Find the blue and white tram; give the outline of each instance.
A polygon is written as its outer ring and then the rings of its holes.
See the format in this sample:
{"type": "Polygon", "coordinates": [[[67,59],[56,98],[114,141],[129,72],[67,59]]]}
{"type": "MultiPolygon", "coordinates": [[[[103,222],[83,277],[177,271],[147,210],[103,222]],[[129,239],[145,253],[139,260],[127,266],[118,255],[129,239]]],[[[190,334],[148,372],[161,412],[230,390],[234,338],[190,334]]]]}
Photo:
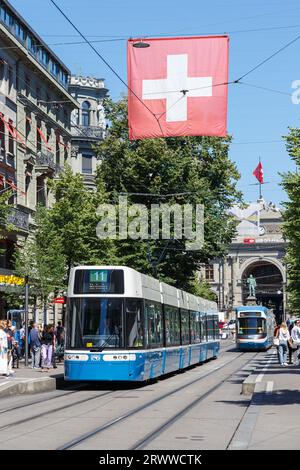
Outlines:
{"type": "Polygon", "coordinates": [[[237,347],[241,350],[265,350],[271,347],[273,343],[273,339],[275,324],[274,314],[265,307],[261,306],[242,306],[237,308],[236,309],[236,341],[237,347]]]}
{"type": "Polygon", "coordinates": [[[79,266],[70,270],[68,293],[66,323],[65,379],[79,381],[142,381],[155,378],[160,376],[218,356],[220,346],[216,303],[194,296],[127,267],[117,266],[79,266]]]}

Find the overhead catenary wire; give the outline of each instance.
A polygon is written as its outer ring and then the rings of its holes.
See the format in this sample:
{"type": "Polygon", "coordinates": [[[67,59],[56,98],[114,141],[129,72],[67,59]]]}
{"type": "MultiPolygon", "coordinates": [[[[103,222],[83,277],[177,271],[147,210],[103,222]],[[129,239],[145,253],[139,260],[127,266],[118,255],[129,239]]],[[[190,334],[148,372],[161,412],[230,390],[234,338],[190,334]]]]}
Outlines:
{"type": "Polygon", "coordinates": [[[130,87],[103,56],[99,52],[91,43],[81,32],[65,13],[61,9],[54,0],[50,0],[51,2],[56,8],[64,17],[84,40],[89,46],[104,63],[111,71],[126,87],[138,100],[151,114],[156,120],[163,137],[164,135],[162,128],[158,118],[148,106],[144,102],[130,87]]]}
{"type": "Polygon", "coordinates": [[[293,39],[283,46],[277,50],[269,56],[260,62],[255,66],[245,73],[239,78],[238,77],[237,82],[240,82],[243,78],[247,76],[253,72],[272,59],[281,52],[286,49],[290,46],[296,42],[300,39],[300,35],[299,35],[293,39]]]}

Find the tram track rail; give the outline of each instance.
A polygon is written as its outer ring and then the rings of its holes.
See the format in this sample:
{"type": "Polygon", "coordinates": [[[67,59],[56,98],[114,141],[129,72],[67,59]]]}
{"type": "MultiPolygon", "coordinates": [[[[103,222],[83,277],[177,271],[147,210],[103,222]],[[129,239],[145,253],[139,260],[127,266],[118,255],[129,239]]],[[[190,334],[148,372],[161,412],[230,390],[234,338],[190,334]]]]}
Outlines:
{"type": "MultiPolygon", "coordinates": [[[[53,411],[53,409],[45,411],[29,417],[16,421],[10,423],[2,426],[0,426],[0,431],[4,430],[8,428],[29,422],[45,416],[48,415],[70,408],[74,406],[104,397],[108,395],[110,395],[116,392],[115,390],[104,393],[95,396],[87,398],[82,399],[56,408],[53,411]]],[[[69,394],[64,394],[63,397],[64,397],[69,394]]],[[[58,397],[53,397],[52,399],[56,398],[60,398],[58,397]]],[[[70,394],[72,393],[74,392],[70,392],[70,394]]],[[[49,400],[45,400],[43,401],[47,401],[49,400]]],[[[23,408],[22,406],[19,408],[23,408]]],[[[12,410],[8,410],[6,411],[10,411],[12,410]]]]}
{"type": "MultiPolygon", "coordinates": [[[[233,372],[229,374],[226,378],[222,379],[219,383],[212,387],[200,397],[198,397],[162,424],[154,430],[149,433],[141,439],[134,444],[129,450],[143,450],[144,446],[152,442],[177,421],[188,412],[193,408],[203,401],[215,391],[221,387],[225,383],[241,369],[238,368],[233,372]]],[[[258,353],[247,362],[244,367],[248,365],[255,358],[258,353]]]]}
{"type": "Polygon", "coordinates": [[[63,393],[59,395],[52,397],[46,398],[42,398],[39,400],[32,401],[28,403],[21,404],[13,407],[8,408],[0,409],[0,415],[5,413],[14,411],[28,407],[33,406],[40,403],[43,403],[57,399],[59,399],[69,395],[75,394],[82,390],[84,388],[81,384],[76,390],[69,392],[63,393]]]}
{"type": "MultiPolygon", "coordinates": [[[[143,404],[138,406],[132,410],[130,410],[117,417],[112,419],[88,432],[87,432],[76,438],[58,447],[56,450],[69,450],[74,448],[83,442],[91,438],[104,432],[108,429],[128,419],[142,411],[175,394],[195,384],[200,382],[211,375],[227,366],[233,362],[232,359],[227,361],[223,364],[205,373],[199,377],[172,390],[143,404]]],[[[182,410],[160,426],[159,428],[147,435],[147,436],[136,443],[133,449],[138,449],[144,443],[145,439],[148,441],[153,440],[160,431],[168,427],[198,403],[206,398],[211,393],[218,388],[240,369],[238,368],[219,383],[206,392],[205,394],[198,398],[188,405],[182,410]]],[[[246,363],[244,367],[248,365],[259,353],[254,353],[252,357],[246,363]]],[[[234,362],[243,355],[246,354],[242,352],[235,357],[234,362]]]]}

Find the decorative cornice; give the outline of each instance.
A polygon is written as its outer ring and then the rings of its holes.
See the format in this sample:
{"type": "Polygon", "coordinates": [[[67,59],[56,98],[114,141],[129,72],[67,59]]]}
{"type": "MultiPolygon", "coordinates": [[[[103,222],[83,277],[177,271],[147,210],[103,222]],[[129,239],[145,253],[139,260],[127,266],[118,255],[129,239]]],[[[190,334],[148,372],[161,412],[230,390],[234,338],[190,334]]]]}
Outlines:
{"type": "Polygon", "coordinates": [[[70,86],[75,85],[85,87],[100,89],[104,89],[105,88],[104,83],[104,79],[100,78],[100,79],[92,77],[84,77],[80,75],[76,76],[71,76],[70,79],[70,86]]]}

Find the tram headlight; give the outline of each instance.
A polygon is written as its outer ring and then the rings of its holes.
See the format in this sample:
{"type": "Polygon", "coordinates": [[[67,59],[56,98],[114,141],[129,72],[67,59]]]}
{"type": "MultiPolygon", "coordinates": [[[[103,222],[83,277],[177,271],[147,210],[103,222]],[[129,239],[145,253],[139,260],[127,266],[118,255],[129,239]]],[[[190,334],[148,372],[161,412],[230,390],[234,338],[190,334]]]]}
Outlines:
{"type": "Polygon", "coordinates": [[[72,354],[67,353],[66,355],[65,353],[64,359],[68,361],[88,361],[88,355],[86,354],[80,354],[70,353],[72,354]]]}

